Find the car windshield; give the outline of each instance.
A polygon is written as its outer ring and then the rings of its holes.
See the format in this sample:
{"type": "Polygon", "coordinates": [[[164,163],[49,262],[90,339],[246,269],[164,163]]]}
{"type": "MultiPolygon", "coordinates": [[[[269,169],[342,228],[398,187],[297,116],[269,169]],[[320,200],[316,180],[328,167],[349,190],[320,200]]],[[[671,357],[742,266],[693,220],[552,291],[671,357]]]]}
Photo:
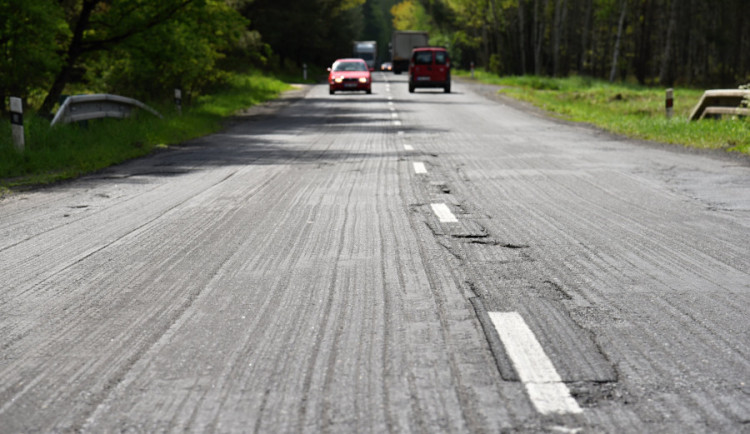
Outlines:
{"type": "Polygon", "coordinates": [[[333,69],[335,71],[366,71],[368,66],[363,62],[339,62],[334,64],[333,69]]]}

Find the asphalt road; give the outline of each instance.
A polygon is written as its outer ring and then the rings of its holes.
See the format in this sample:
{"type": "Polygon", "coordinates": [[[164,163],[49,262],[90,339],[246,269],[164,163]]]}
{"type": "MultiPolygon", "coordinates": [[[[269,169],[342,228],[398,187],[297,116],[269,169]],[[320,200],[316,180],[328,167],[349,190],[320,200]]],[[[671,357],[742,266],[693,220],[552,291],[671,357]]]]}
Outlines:
{"type": "Polygon", "coordinates": [[[551,120],[491,97],[487,87],[454,82],[452,94],[426,90],[409,95],[404,76],[377,74],[372,94],[329,94],[323,85],[296,92],[296,97],[241,117],[226,131],[71,182],[12,196],[0,201],[0,432],[488,432],[750,432],[750,165],[744,160],[625,140],[590,128],[551,120]]]}

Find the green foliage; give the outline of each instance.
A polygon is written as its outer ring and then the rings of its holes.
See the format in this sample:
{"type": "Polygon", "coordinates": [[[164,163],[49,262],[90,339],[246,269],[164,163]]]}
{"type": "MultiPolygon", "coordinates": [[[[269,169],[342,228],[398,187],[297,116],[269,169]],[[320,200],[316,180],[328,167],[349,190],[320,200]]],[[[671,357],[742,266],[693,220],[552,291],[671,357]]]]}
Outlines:
{"type": "Polygon", "coordinates": [[[158,95],[171,98],[171,88],[180,87],[189,92],[195,93],[220,80],[226,66],[261,62],[267,57],[268,47],[261,42],[258,34],[247,29],[248,23],[232,5],[240,6],[244,1],[210,0],[3,0],[0,4],[0,66],[0,96],[31,96],[30,104],[37,107],[44,98],[44,112],[51,110],[60,93],[74,93],[95,91],[117,93],[135,97],[158,95]],[[238,60],[234,63],[222,61],[229,52],[238,60]]]}
{"type": "Polygon", "coordinates": [[[375,40],[378,44],[378,59],[385,61],[390,59],[390,53],[388,45],[391,41],[393,29],[392,20],[389,12],[396,0],[367,0],[362,9],[363,25],[362,32],[353,39],[360,40],[375,40]]]}
{"type": "Polygon", "coordinates": [[[502,72],[502,64],[501,57],[498,53],[494,53],[490,56],[489,63],[489,70],[494,73],[498,74],[502,72]]]}
{"type": "Polygon", "coordinates": [[[228,77],[224,85],[219,88],[213,93],[199,97],[196,101],[199,113],[223,117],[230,116],[239,110],[276,98],[283,91],[290,87],[274,78],[257,73],[251,74],[234,74],[228,77]]]}
{"type": "MultiPolygon", "coordinates": [[[[502,93],[513,98],[529,102],[564,119],[592,124],[612,132],[635,138],[702,148],[719,149],[750,154],[750,120],[688,121],[689,114],[702,95],[702,90],[675,88],[674,119],[667,120],[664,111],[664,90],[625,84],[612,84],[606,81],[576,76],[560,78],[525,76],[502,77],[482,71],[475,71],[475,77],[482,81],[502,86],[502,93]]],[[[457,76],[468,73],[456,71],[457,76]]]]}
{"type": "Polygon", "coordinates": [[[391,7],[391,13],[393,17],[393,29],[401,31],[412,30],[429,31],[431,27],[427,13],[421,3],[417,0],[405,0],[391,7]]]}
{"type": "Polygon", "coordinates": [[[277,71],[309,65],[328,65],[335,58],[351,54],[351,42],[361,34],[365,8],[370,20],[380,20],[371,30],[382,41],[381,52],[385,53],[390,34],[386,13],[395,0],[372,0],[367,9],[364,0],[0,0],[0,98],[4,103],[8,95],[24,97],[28,105],[46,114],[52,113],[62,94],[97,92],[116,93],[138,98],[151,97],[170,99],[174,87],[181,87],[186,95],[196,96],[223,80],[229,71],[246,71],[254,67],[266,67],[277,71]]]}
{"type": "Polygon", "coordinates": [[[31,184],[46,183],[78,176],[133,158],[149,154],[156,149],[175,144],[216,131],[221,128],[223,118],[252,105],[277,97],[288,85],[258,72],[244,75],[232,75],[217,93],[200,97],[194,107],[186,108],[182,117],[176,114],[173,107],[155,105],[166,118],[160,119],[147,113],[140,113],[135,117],[121,120],[109,119],[94,120],[82,125],[76,124],[49,126],[49,120],[29,114],[25,120],[27,142],[25,153],[19,154],[11,143],[10,125],[6,122],[0,123],[0,191],[31,184]]]}
{"type": "Polygon", "coordinates": [[[264,41],[272,47],[274,55],[269,57],[269,66],[277,71],[291,63],[298,67],[304,64],[329,65],[338,57],[350,56],[352,52],[352,41],[356,39],[363,29],[362,8],[363,0],[254,0],[238,8],[243,16],[250,20],[250,28],[260,33],[264,41]]]}
{"type": "MultiPolygon", "coordinates": [[[[29,97],[36,90],[46,85],[60,66],[61,60],[58,51],[70,35],[64,19],[64,11],[57,3],[46,0],[1,0],[0,5],[0,97],[4,100],[6,96],[29,97]]],[[[3,101],[0,108],[6,103],[3,101]]]]}
{"type": "MultiPolygon", "coordinates": [[[[199,3],[190,3],[170,20],[162,24],[138,33],[107,51],[94,53],[86,63],[86,79],[92,86],[102,91],[138,97],[153,95],[162,95],[166,98],[170,98],[174,87],[182,88],[186,93],[195,93],[220,80],[225,73],[216,66],[224,56],[224,52],[231,49],[241,41],[245,43],[252,37],[245,29],[247,22],[222,0],[206,0],[199,3]]],[[[156,11],[144,14],[151,16],[156,11]]]]}
{"type": "Polygon", "coordinates": [[[694,0],[688,1],[664,0],[407,0],[422,5],[428,16],[422,20],[431,23],[430,31],[450,35],[444,40],[454,40],[450,51],[460,53],[460,63],[465,69],[472,60],[479,66],[503,73],[524,74],[534,71],[537,75],[563,76],[571,74],[584,74],[607,79],[612,72],[614,63],[616,76],[626,80],[633,77],[641,84],[658,83],[671,85],[675,83],[713,87],[733,87],[746,81],[750,70],[750,53],[746,43],[750,38],[750,26],[746,25],[747,0],[694,0]]]}

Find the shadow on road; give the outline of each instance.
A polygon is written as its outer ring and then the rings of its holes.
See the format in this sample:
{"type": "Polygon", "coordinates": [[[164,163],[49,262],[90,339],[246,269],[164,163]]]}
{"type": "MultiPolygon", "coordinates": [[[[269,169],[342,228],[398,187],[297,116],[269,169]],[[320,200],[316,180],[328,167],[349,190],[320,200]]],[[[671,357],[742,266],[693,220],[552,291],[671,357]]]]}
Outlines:
{"type": "Polygon", "coordinates": [[[428,102],[390,100],[363,95],[352,94],[323,98],[299,98],[274,111],[248,115],[240,115],[231,119],[224,131],[180,144],[152,155],[108,168],[88,177],[90,179],[143,183],[149,177],[175,177],[215,167],[224,166],[330,163],[342,160],[393,157],[397,158],[403,155],[402,151],[394,146],[388,151],[383,151],[383,143],[395,143],[400,133],[438,134],[447,130],[435,128],[414,128],[407,125],[397,125],[386,102],[391,101],[400,104],[399,113],[407,113],[405,103],[420,104],[428,102]]]}

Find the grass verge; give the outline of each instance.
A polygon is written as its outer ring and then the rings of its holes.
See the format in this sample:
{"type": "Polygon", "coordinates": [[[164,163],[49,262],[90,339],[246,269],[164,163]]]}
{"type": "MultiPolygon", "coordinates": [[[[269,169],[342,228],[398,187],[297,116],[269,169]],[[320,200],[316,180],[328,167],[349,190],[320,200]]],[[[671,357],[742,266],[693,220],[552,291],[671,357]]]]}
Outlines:
{"type": "Polygon", "coordinates": [[[18,188],[34,185],[50,183],[79,176],[134,158],[146,155],[158,149],[221,130],[224,118],[240,110],[278,97],[281,92],[290,88],[288,84],[256,72],[244,75],[236,75],[230,78],[224,87],[212,94],[198,97],[193,105],[184,109],[182,116],[178,116],[173,106],[156,107],[164,116],[163,120],[140,111],[137,115],[128,119],[101,119],[82,124],[69,124],[50,127],[48,120],[30,113],[25,115],[26,144],[24,153],[18,153],[12,145],[10,124],[7,120],[0,123],[0,196],[18,188]]]}
{"type": "MultiPolygon", "coordinates": [[[[690,113],[703,94],[703,90],[680,88],[674,89],[674,117],[669,121],[665,115],[665,89],[610,82],[582,77],[555,78],[531,76],[502,77],[477,70],[474,78],[484,83],[501,85],[500,93],[516,99],[528,102],[566,120],[589,123],[608,131],[634,138],[706,149],[718,149],[750,155],[750,119],[738,119],[707,120],[692,122],[688,120],[690,113]]],[[[465,71],[456,71],[457,76],[469,77],[469,73],[465,71]]]]}

